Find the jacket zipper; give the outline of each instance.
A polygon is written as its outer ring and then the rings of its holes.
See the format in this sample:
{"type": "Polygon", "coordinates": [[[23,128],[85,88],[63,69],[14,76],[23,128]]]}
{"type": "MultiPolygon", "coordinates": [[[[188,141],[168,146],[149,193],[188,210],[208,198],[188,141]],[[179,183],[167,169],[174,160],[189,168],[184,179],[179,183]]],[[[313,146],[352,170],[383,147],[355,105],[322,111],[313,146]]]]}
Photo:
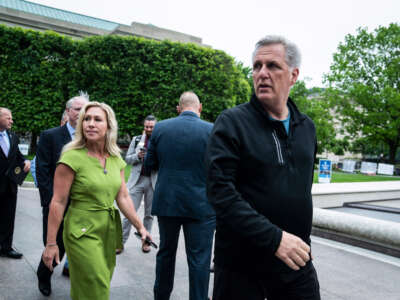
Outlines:
{"type": "Polygon", "coordinates": [[[279,165],[283,165],[284,163],[283,157],[281,149],[281,144],[280,146],[279,140],[276,134],[276,132],[277,131],[273,130],[272,134],[276,147],[277,152],[278,160],[279,165]]]}

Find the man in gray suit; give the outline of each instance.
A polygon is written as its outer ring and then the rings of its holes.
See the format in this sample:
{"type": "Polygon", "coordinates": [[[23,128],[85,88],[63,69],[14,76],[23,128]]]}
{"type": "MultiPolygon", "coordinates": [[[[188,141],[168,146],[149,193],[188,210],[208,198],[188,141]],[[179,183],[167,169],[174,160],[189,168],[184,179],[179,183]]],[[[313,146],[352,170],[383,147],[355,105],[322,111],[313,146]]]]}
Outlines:
{"type": "Polygon", "coordinates": [[[213,235],[215,228],[215,213],[207,199],[206,192],[206,176],[204,158],[207,143],[213,125],[200,119],[202,106],[196,94],[192,92],[186,92],[181,95],[178,109],[180,113],[179,117],[161,121],[154,128],[145,160],[145,168],[159,171],[153,202],[152,213],[157,216],[160,236],[160,248],[157,254],[156,267],[156,278],[154,286],[154,300],[161,300],[169,299],[173,288],[176,253],[181,227],[184,234],[189,273],[189,300],[206,300],[208,295],[209,274],[213,235]]]}
{"type": "MultiPolygon", "coordinates": [[[[146,172],[143,167],[143,161],[152,132],[157,120],[154,116],[150,115],[144,119],[144,130],[143,135],[135,136],[132,140],[125,159],[127,163],[133,165],[127,186],[136,211],[139,209],[143,198],[144,200],[144,216],[143,223],[147,231],[151,232],[153,217],[151,214],[153,195],[154,190],[157,178],[157,171],[146,172]]],[[[132,225],[126,217],[123,218],[123,243],[125,244],[128,239],[132,225]]],[[[142,251],[146,253],[150,252],[150,245],[144,242],[142,245],[142,251]]],[[[121,250],[116,250],[118,255],[121,251],[121,250]]]]}

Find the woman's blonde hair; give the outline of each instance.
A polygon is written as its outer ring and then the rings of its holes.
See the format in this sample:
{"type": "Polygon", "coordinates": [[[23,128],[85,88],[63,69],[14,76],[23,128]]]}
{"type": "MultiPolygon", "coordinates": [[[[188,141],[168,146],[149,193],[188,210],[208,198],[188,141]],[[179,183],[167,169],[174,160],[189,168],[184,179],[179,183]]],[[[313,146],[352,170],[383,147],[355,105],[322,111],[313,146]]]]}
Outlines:
{"type": "Polygon", "coordinates": [[[97,102],[93,101],[94,102],[89,102],[81,109],[77,123],[74,139],[63,147],[62,153],[71,150],[78,149],[82,149],[86,147],[86,139],[83,133],[83,123],[84,117],[89,108],[95,107],[99,107],[105,112],[107,120],[108,127],[105,138],[105,150],[112,156],[120,156],[120,149],[117,145],[118,126],[114,111],[110,106],[104,103],[97,102]]]}

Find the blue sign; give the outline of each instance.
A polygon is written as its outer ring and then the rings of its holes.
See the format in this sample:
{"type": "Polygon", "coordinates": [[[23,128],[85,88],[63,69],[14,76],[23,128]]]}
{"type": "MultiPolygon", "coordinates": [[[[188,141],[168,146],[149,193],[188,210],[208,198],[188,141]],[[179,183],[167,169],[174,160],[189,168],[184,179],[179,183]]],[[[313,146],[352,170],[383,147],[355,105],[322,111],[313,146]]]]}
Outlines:
{"type": "Polygon", "coordinates": [[[319,161],[319,172],[318,181],[321,183],[330,183],[331,177],[332,167],[331,160],[321,159],[319,161]]]}

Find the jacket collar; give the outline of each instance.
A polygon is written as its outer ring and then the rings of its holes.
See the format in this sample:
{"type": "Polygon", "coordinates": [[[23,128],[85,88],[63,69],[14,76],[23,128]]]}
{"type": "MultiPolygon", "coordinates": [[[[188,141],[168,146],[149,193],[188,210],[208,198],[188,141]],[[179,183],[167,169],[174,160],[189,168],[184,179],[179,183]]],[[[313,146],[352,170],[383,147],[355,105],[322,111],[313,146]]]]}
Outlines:
{"type": "Polygon", "coordinates": [[[14,137],[13,132],[9,131],[11,130],[6,130],[9,140],[10,145],[9,149],[10,148],[9,152],[11,150],[13,143],[13,141],[14,137]]]}
{"type": "Polygon", "coordinates": [[[63,133],[64,139],[66,142],[67,143],[72,140],[71,136],[68,129],[67,124],[64,124],[61,128],[63,129],[63,133]]]}
{"type": "MultiPolygon", "coordinates": [[[[293,124],[296,124],[302,122],[305,118],[306,120],[306,116],[299,111],[293,100],[289,97],[287,101],[287,105],[290,111],[290,119],[293,124]]],[[[272,122],[270,119],[268,114],[265,110],[260,101],[254,93],[251,98],[250,103],[256,110],[263,114],[266,118],[272,122]]]]}
{"type": "MultiPolygon", "coordinates": [[[[5,130],[6,134],[7,133],[9,141],[9,154],[10,156],[11,151],[13,151],[13,139],[14,137],[12,132],[8,130],[5,130]]],[[[9,158],[5,154],[1,148],[0,146],[0,152],[1,156],[2,156],[7,159],[9,158]]]]}
{"type": "Polygon", "coordinates": [[[191,111],[185,111],[179,114],[181,115],[178,116],[190,116],[198,118],[200,117],[195,113],[191,111]]]}
{"type": "Polygon", "coordinates": [[[72,127],[70,123],[68,121],[65,125],[65,127],[66,127],[71,138],[72,140],[72,137],[75,133],[76,129],[72,127]]]}

